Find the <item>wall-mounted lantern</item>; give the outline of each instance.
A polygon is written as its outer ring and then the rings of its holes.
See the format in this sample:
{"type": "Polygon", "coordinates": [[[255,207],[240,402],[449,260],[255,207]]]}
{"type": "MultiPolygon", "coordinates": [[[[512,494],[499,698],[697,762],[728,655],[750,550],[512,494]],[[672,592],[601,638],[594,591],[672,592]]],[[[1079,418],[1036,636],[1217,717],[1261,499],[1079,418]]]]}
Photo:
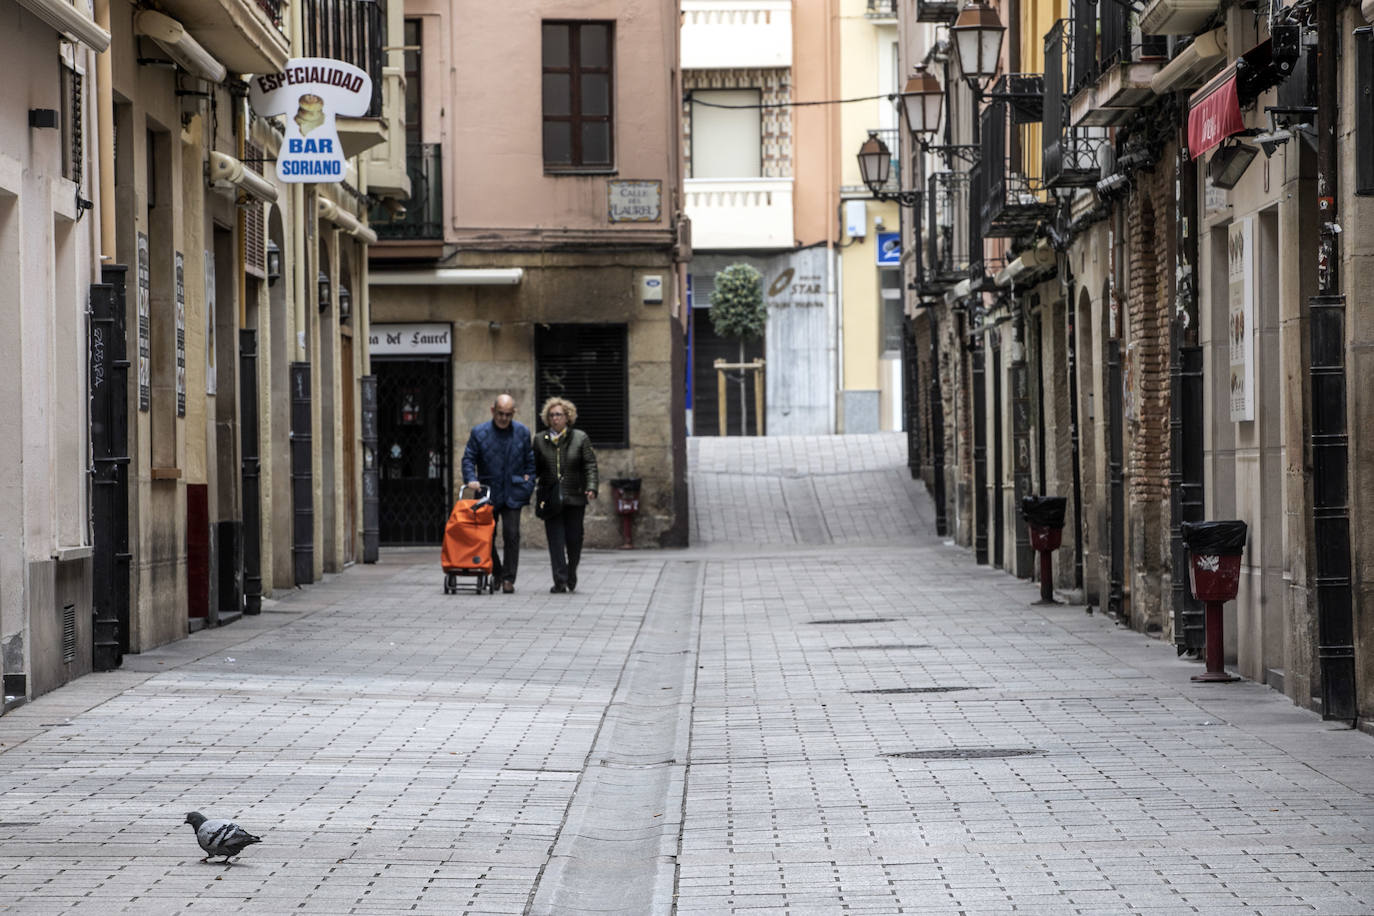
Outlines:
{"type": "Polygon", "coordinates": [[[996,76],[1000,65],[1000,51],[1006,28],[995,9],[983,0],[971,0],[962,9],[950,30],[953,36],[961,70],[965,78],[984,83],[996,76]]]}
{"type": "Polygon", "coordinates": [[[330,304],[331,288],[329,278],[324,272],[320,272],[318,276],[318,307],[320,312],[326,311],[330,304]]]}
{"type": "Polygon", "coordinates": [[[281,278],[281,252],[279,247],[273,240],[269,239],[266,244],[266,273],[269,286],[274,284],[281,278]]]}

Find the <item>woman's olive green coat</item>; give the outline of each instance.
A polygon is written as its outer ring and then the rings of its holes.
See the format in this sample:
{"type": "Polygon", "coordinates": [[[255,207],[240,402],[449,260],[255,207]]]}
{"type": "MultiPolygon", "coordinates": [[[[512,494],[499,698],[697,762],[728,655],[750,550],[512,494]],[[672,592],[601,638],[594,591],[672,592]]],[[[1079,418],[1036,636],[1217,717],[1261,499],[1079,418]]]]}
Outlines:
{"type": "Polygon", "coordinates": [[[551,430],[540,431],[534,438],[536,477],[540,483],[554,478],[561,463],[563,503],[567,505],[587,505],[586,491],[597,491],[599,486],[598,470],[594,451],[587,434],[571,426],[556,445],[553,440],[551,430]]]}

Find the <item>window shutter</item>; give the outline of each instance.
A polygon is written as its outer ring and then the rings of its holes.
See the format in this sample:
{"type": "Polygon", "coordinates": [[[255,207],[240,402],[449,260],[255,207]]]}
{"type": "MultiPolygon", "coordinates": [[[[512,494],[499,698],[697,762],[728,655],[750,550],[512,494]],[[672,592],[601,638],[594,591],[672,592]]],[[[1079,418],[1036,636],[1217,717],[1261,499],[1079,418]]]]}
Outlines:
{"type": "MultiPolygon", "coordinates": [[[[538,326],[536,330],[536,412],[548,397],[559,396],[572,401],[578,412],[576,427],[585,431],[596,448],[628,448],[628,373],[626,325],[554,324],[538,326]]],[[[542,421],[537,421],[537,428],[544,428],[542,421]]]]}
{"type": "MultiPolygon", "coordinates": [[[[265,225],[264,206],[259,202],[254,201],[245,208],[244,234],[245,268],[247,273],[261,280],[266,279],[265,264],[265,225]]],[[[246,141],[244,147],[245,165],[261,175],[263,171],[263,149],[252,141],[246,141]]]]}

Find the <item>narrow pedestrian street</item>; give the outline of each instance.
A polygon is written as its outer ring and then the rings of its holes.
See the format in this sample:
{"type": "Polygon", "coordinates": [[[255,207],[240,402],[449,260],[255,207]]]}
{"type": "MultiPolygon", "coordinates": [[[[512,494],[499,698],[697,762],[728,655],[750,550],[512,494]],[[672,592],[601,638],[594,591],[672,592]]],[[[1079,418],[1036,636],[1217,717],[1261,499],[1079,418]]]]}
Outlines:
{"type": "Polygon", "coordinates": [[[437,549],[383,551],[382,560],[267,602],[263,614],[126,659],[118,672],[89,675],[0,718],[0,911],[20,913],[495,913],[1366,914],[1374,912],[1374,739],[1296,708],[1282,695],[1256,683],[1193,685],[1201,664],[1077,606],[1033,607],[1039,586],[975,564],[970,552],[939,540],[925,490],[909,477],[902,434],[815,438],[691,439],[692,549],[591,552],[575,595],[548,594],[548,558],[529,549],[514,596],[443,595],[437,549]],[[263,839],[231,867],[203,864],[186,812],[233,819],[263,839]]]}

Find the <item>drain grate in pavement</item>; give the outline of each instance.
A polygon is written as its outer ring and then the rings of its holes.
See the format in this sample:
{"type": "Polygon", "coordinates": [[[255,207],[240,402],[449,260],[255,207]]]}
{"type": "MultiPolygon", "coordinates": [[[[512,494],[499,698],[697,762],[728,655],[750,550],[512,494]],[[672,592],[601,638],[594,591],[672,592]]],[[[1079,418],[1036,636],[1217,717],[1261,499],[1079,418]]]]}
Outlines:
{"type": "Polygon", "coordinates": [[[936,748],[928,749],[887,753],[882,756],[893,758],[938,760],[947,759],[963,760],[968,759],[986,759],[1027,756],[1041,754],[1041,750],[1033,748],[936,748]]]}
{"type": "Polygon", "coordinates": [[[851,691],[851,693],[862,694],[922,694],[951,692],[981,689],[973,686],[928,686],[922,687],[883,688],[869,689],[851,691]]]}
{"type": "Polygon", "coordinates": [[[866,624],[890,622],[896,620],[896,618],[875,617],[873,618],[826,619],[814,620],[807,622],[812,625],[835,625],[858,624],[866,624]]]}
{"type": "Polygon", "coordinates": [[[833,651],[857,651],[868,650],[873,651],[894,650],[924,649],[931,648],[931,644],[878,644],[875,645],[836,646],[830,648],[833,651]]]}

